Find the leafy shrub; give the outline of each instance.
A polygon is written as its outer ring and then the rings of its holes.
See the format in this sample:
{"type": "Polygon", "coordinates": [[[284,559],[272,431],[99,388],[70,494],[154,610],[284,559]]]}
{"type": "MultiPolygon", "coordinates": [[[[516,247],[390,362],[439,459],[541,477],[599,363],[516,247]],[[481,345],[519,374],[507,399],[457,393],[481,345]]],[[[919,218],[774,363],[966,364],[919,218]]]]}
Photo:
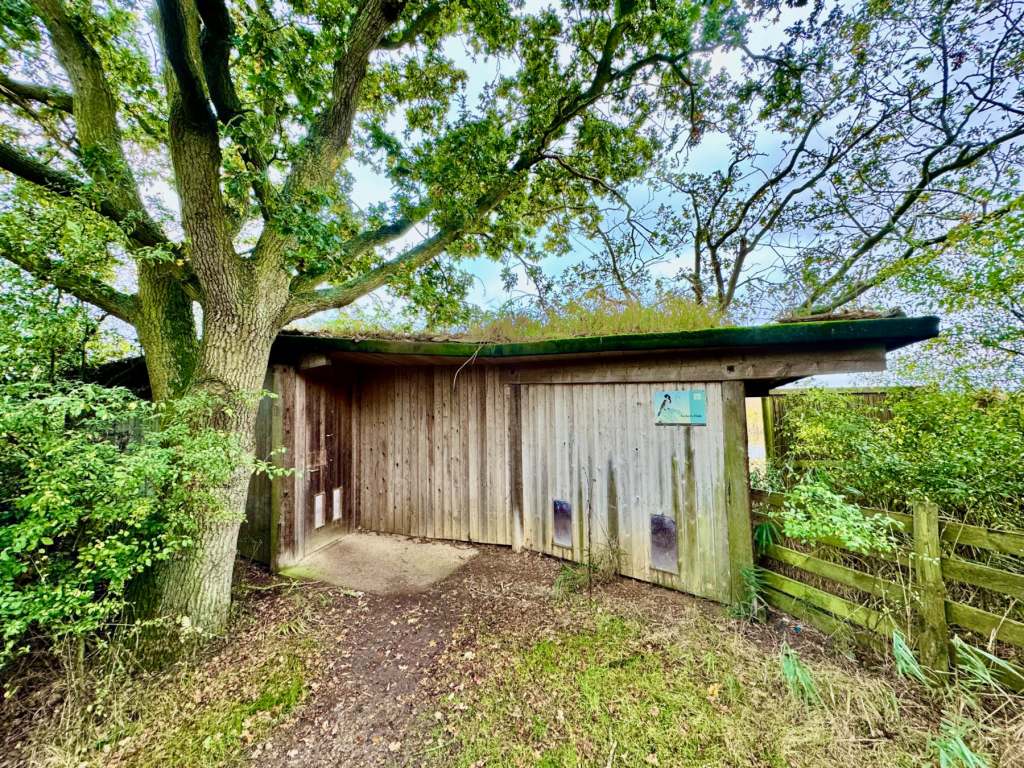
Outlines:
{"type": "Polygon", "coordinates": [[[37,641],[52,642],[88,636],[110,625],[124,610],[129,583],[154,564],[189,546],[197,504],[209,503],[204,490],[238,466],[242,454],[230,437],[195,425],[194,414],[203,404],[180,402],[173,407],[145,403],[124,390],[87,385],[40,388],[31,384],[0,388],[0,620],[0,667],[37,641]]]}
{"type": "Polygon", "coordinates": [[[907,508],[917,497],[927,497],[939,505],[943,515],[983,526],[1024,528],[1024,393],[949,391],[928,387],[890,392],[883,406],[868,404],[856,396],[828,390],[814,390],[788,398],[783,431],[789,454],[785,458],[792,477],[798,465],[803,470],[808,464],[830,490],[861,506],[907,508]]]}
{"type": "Polygon", "coordinates": [[[814,479],[805,479],[791,489],[787,495],[781,514],[782,530],[787,537],[807,542],[840,541],[846,549],[854,552],[867,553],[892,550],[888,521],[884,517],[868,517],[856,506],[849,503],[840,495],[833,492],[824,482],[814,479]]]}

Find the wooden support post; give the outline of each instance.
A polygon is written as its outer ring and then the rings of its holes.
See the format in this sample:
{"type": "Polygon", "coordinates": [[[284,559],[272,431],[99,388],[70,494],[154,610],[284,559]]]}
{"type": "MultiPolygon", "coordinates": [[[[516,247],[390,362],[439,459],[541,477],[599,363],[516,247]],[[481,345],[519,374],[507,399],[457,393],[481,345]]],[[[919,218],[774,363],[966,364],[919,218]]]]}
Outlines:
{"type": "Polygon", "coordinates": [[[524,504],[522,450],[522,396],[521,387],[517,385],[505,385],[508,399],[508,445],[509,467],[510,507],[508,511],[511,516],[511,544],[514,552],[522,552],[525,537],[524,522],[524,504]]]}
{"type": "Polygon", "coordinates": [[[917,581],[919,618],[920,616],[919,646],[922,664],[940,674],[945,674],[949,670],[948,631],[945,610],[945,585],[942,577],[940,536],[937,505],[926,501],[913,504],[914,573],[917,581]]]}
{"type": "Polygon", "coordinates": [[[744,386],[742,382],[727,381],[722,384],[725,497],[730,575],[731,579],[729,601],[734,604],[742,602],[746,597],[744,571],[754,566],[750,505],[746,416],[744,386]]]}

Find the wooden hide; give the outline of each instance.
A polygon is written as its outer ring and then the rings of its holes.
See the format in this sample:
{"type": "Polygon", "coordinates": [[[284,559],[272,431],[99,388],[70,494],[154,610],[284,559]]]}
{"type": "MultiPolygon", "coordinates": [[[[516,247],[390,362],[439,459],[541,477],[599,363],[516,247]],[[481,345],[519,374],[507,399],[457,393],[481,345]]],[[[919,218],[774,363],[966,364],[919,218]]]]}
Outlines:
{"type": "Polygon", "coordinates": [[[725,602],[741,599],[743,568],[751,564],[744,394],[749,385],[813,374],[884,368],[883,347],[822,350],[820,354],[736,352],[711,358],[664,356],[644,360],[446,365],[373,365],[314,354],[290,366],[272,366],[267,385],[278,395],[260,407],[257,450],[266,457],[275,445],[286,449],[274,459],[294,473],[278,479],[253,481],[245,531],[251,555],[283,568],[355,528],[428,538],[510,545],[577,561],[617,559],[621,574],[725,602]],[[701,391],[707,400],[705,425],[656,424],[652,395],[665,389],[701,391]],[[568,529],[556,545],[554,526],[555,501],[568,529]]]}

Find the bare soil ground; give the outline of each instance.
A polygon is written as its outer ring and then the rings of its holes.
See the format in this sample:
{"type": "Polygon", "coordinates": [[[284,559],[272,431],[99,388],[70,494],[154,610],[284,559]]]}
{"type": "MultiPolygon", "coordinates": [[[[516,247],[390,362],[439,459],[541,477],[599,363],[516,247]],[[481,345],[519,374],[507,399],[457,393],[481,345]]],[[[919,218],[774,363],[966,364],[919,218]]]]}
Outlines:
{"type": "Polygon", "coordinates": [[[904,682],[846,659],[818,633],[778,614],[765,625],[733,620],[725,607],[619,576],[587,593],[559,599],[552,591],[563,563],[534,553],[514,553],[504,547],[478,546],[479,554],[443,580],[422,591],[372,595],[320,582],[292,582],[243,564],[232,631],[197,660],[131,683],[129,691],[112,694],[83,728],[60,704],[70,694],[58,679],[0,708],[0,766],[29,764],[146,768],[158,766],[360,767],[387,766],[582,765],[893,766],[918,765],[938,724],[934,710],[904,682]],[[820,683],[827,707],[808,708],[788,699],[777,661],[784,643],[795,649],[820,683]],[[596,711],[582,700],[595,690],[596,711]],[[591,712],[605,719],[596,731],[591,712]]]}
{"type": "MultiPolygon", "coordinates": [[[[575,618],[551,593],[561,562],[533,553],[513,553],[505,547],[480,547],[481,554],[451,576],[423,593],[353,596],[326,585],[304,587],[306,600],[319,606],[306,619],[326,650],[310,696],[294,718],[249,752],[255,766],[370,766],[420,764],[429,749],[427,739],[439,701],[479,682],[484,670],[482,639],[501,634],[537,640],[575,629],[575,618]]],[[[597,588],[595,598],[615,613],[667,625],[691,622],[695,613],[741,629],[775,652],[783,636],[803,653],[821,654],[820,638],[796,625],[753,626],[729,620],[722,606],[621,577],[597,588]]],[[[289,596],[271,596],[264,601],[289,600],[289,596]]]]}

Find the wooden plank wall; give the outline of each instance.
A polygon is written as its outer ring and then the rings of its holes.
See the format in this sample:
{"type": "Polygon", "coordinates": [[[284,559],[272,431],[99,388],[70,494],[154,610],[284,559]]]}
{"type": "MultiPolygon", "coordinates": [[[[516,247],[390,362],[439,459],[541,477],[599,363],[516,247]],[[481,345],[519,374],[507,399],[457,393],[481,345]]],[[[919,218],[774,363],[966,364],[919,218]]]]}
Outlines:
{"type": "Polygon", "coordinates": [[[499,369],[490,366],[404,367],[361,367],[354,402],[356,440],[355,467],[358,524],[365,529],[432,538],[501,544],[512,544],[509,490],[508,407],[499,369]]]}
{"type": "Polygon", "coordinates": [[[524,543],[527,548],[580,562],[589,550],[600,552],[602,547],[618,548],[622,574],[722,601],[730,599],[729,545],[724,457],[722,383],[674,384],[597,384],[581,386],[534,384],[521,386],[524,543]],[[707,426],[660,426],[654,424],[652,398],[656,389],[702,387],[707,397],[707,426]],[[678,574],[655,570],[651,566],[650,515],[664,515],[677,523],[678,574]],[[568,500],[573,506],[573,543],[571,549],[555,546],[551,527],[553,499],[568,500]]]}
{"type": "Polygon", "coordinates": [[[352,382],[345,377],[335,377],[325,380],[303,377],[303,398],[305,406],[305,454],[301,462],[303,474],[298,480],[303,484],[304,538],[304,552],[309,553],[351,529],[353,517],[352,434],[352,382]],[[323,494],[324,525],[317,527],[314,519],[317,494],[323,494]],[[340,509],[334,507],[335,489],[339,489],[340,509]]]}
{"type": "Polygon", "coordinates": [[[284,446],[301,446],[281,462],[296,469],[296,476],[279,481],[270,496],[278,567],[295,561],[327,541],[313,526],[315,493],[326,492],[325,517],[331,518],[332,488],[342,487],[343,511],[336,527],[326,527],[331,536],[357,528],[429,538],[511,545],[581,562],[604,547],[617,550],[622,574],[724,602],[734,598],[737,567],[730,565],[731,553],[749,560],[749,513],[745,479],[745,433],[733,423],[742,415],[742,383],[734,382],[521,383],[502,366],[362,366],[345,370],[333,365],[306,371],[275,369],[279,399],[274,402],[271,430],[284,446]],[[707,426],[659,426],[654,423],[652,397],[655,390],[694,388],[706,392],[707,426]],[[651,515],[662,515],[676,522],[677,573],[652,568],[651,515]],[[554,545],[552,500],[567,500],[573,508],[572,547],[554,545]]]}

